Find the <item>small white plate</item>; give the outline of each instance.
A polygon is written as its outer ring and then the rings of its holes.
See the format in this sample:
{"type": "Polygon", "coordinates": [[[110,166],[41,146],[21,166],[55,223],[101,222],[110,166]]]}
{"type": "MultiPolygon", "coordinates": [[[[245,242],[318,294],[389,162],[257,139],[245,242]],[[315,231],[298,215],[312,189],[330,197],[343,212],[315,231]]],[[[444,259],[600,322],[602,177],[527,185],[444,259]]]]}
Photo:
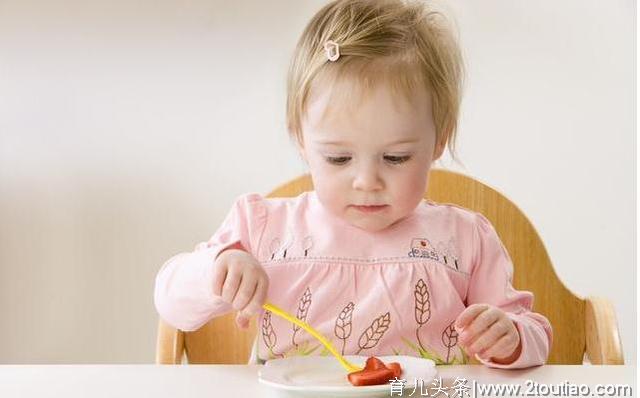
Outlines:
{"type": "MultiPolygon", "coordinates": [[[[312,356],[294,356],[281,359],[270,360],[259,372],[259,381],[278,390],[281,396],[296,397],[389,397],[391,392],[391,384],[368,386],[354,386],[347,380],[347,373],[334,357],[312,356]]],[[[417,380],[431,381],[436,375],[435,363],[431,360],[408,356],[379,356],[384,363],[395,362],[400,363],[403,372],[399,379],[406,380],[405,389],[409,388],[414,389],[417,380]]],[[[359,366],[364,366],[367,356],[344,356],[347,360],[359,366]]]]}

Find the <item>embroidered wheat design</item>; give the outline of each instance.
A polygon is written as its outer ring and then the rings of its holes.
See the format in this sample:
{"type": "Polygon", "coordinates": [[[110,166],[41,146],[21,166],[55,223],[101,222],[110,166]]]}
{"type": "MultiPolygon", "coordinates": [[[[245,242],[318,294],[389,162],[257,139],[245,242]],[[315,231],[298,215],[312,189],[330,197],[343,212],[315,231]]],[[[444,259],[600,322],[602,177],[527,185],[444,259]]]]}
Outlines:
{"type": "Polygon", "coordinates": [[[273,356],[276,356],[274,349],[277,342],[277,337],[274,331],[273,327],[271,323],[271,315],[272,315],[270,311],[266,311],[262,320],[262,326],[261,328],[263,340],[266,346],[269,350],[273,356]]]}
{"type": "Polygon", "coordinates": [[[415,319],[418,324],[416,331],[416,335],[420,348],[426,350],[420,339],[420,328],[429,320],[431,315],[430,306],[430,296],[428,288],[423,279],[419,279],[418,283],[416,284],[414,292],[415,302],[415,319]]]}
{"type": "Polygon", "coordinates": [[[341,312],[336,320],[336,323],[334,329],[334,333],[339,339],[343,340],[342,347],[342,354],[343,356],[346,344],[346,339],[351,336],[352,326],[352,315],[354,307],[354,302],[350,302],[341,312]]]}
{"type": "Polygon", "coordinates": [[[449,363],[449,359],[452,348],[457,344],[458,338],[458,334],[454,326],[454,321],[443,331],[442,336],[442,341],[444,345],[447,349],[447,353],[446,362],[449,363]]]}
{"type": "MultiPolygon", "coordinates": [[[[308,310],[311,304],[311,292],[308,286],[303,295],[299,301],[296,317],[305,322],[308,314],[308,310]]],[[[293,324],[293,328],[292,343],[297,349],[299,345],[295,342],[296,334],[300,330],[300,326],[293,324]]]]}
{"type": "Polygon", "coordinates": [[[359,339],[358,343],[360,348],[356,354],[356,355],[360,353],[363,349],[368,349],[374,347],[379,341],[387,330],[389,326],[390,322],[390,314],[389,312],[375,319],[372,323],[362,334],[359,339]]]}

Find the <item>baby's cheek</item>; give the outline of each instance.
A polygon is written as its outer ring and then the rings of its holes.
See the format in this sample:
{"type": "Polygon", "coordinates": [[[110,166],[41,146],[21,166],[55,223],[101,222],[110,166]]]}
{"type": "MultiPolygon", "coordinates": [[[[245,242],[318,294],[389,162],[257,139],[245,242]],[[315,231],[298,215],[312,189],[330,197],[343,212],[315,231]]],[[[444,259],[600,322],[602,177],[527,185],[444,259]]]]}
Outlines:
{"type": "Polygon", "coordinates": [[[402,186],[396,188],[396,197],[398,202],[402,208],[412,211],[420,202],[423,198],[426,187],[426,180],[424,174],[413,174],[408,178],[403,178],[402,186]]]}
{"type": "Polygon", "coordinates": [[[314,188],[322,204],[332,213],[337,214],[343,206],[344,196],[344,188],[335,183],[337,181],[329,178],[322,178],[322,176],[318,176],[314,178],[314,188]]]}

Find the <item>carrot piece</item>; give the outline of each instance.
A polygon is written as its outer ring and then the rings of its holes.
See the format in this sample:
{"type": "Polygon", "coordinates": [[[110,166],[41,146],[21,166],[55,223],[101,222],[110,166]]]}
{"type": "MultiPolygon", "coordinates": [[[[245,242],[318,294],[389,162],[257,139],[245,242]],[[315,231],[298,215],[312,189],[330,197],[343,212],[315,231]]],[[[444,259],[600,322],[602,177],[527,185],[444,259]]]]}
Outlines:
{"type": "Polygon", "coordinates": [[[388,365],[376,357],[369,357],[366,362],[363,370],[350,373],[348,378],[352,385],[357,386],[372,385],[385,384],[395,377],[400,377],[402,370],[400,364],[395,362],[389,363],[388,365]]]}
{"type": "Polygon", "coordinates": [[[382,361],[376,357],[369,357],[366,361],[364,369],[369,370],[373,370],[382,369],[386,368],[386,367],[383,361],[382,361]]]}
{"type": "Polygon", "coordinates": [[[397,377],[398,378],[401,376],[402,372],[401,366],[399,363],[393,362],[386,365],[386,366],[393,371],[393,377],[397,377]]]}
{"type": "Polygon", "coordinates": [[[353,372],[348,374],[348,379],[352,385],[356,386],[377,385],[381,384],[385,384],[392,379],[394,374],[393,370],[386,368],[381,369],[371,370],[364,370],[353,372]]]}

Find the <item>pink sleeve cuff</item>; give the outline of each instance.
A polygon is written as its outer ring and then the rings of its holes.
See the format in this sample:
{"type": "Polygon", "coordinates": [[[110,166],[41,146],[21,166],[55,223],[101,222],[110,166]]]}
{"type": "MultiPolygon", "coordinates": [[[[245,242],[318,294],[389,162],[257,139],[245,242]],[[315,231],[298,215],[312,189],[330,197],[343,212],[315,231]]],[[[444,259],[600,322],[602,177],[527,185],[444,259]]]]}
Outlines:
{"type": "Polygon", "coordinates": [[[549,352],[551,339],[550,330],[547,331],[545,326],[541,325],[536,319],[532,319],[529,315],[533,313],[526,313],[516,314],[507,312],[507,316],[514,322],[520,335],[522,347],[520,356],[513,362],[509,364],[501,364],[488,360],[484,360],[476,355],[476,358],[483,364],[489,367],[507,369],[518,369],[541,365],[545,363],[549,352]]]}
{"type": "Polygon", "coordinates": [[[183,331],[193,331],[198,329],[209,321],[212,317],[222,315],[232,310],[230,305],[222,301],[221,297],[213,294],[211,283],[213,275],[215,260],[219,250],[210,250],[204,249],[191,253],[181,254],[171,259],[165,263],[156,278],[154,301],[157,310],[162,319],[171,325],[183,331]]]}

